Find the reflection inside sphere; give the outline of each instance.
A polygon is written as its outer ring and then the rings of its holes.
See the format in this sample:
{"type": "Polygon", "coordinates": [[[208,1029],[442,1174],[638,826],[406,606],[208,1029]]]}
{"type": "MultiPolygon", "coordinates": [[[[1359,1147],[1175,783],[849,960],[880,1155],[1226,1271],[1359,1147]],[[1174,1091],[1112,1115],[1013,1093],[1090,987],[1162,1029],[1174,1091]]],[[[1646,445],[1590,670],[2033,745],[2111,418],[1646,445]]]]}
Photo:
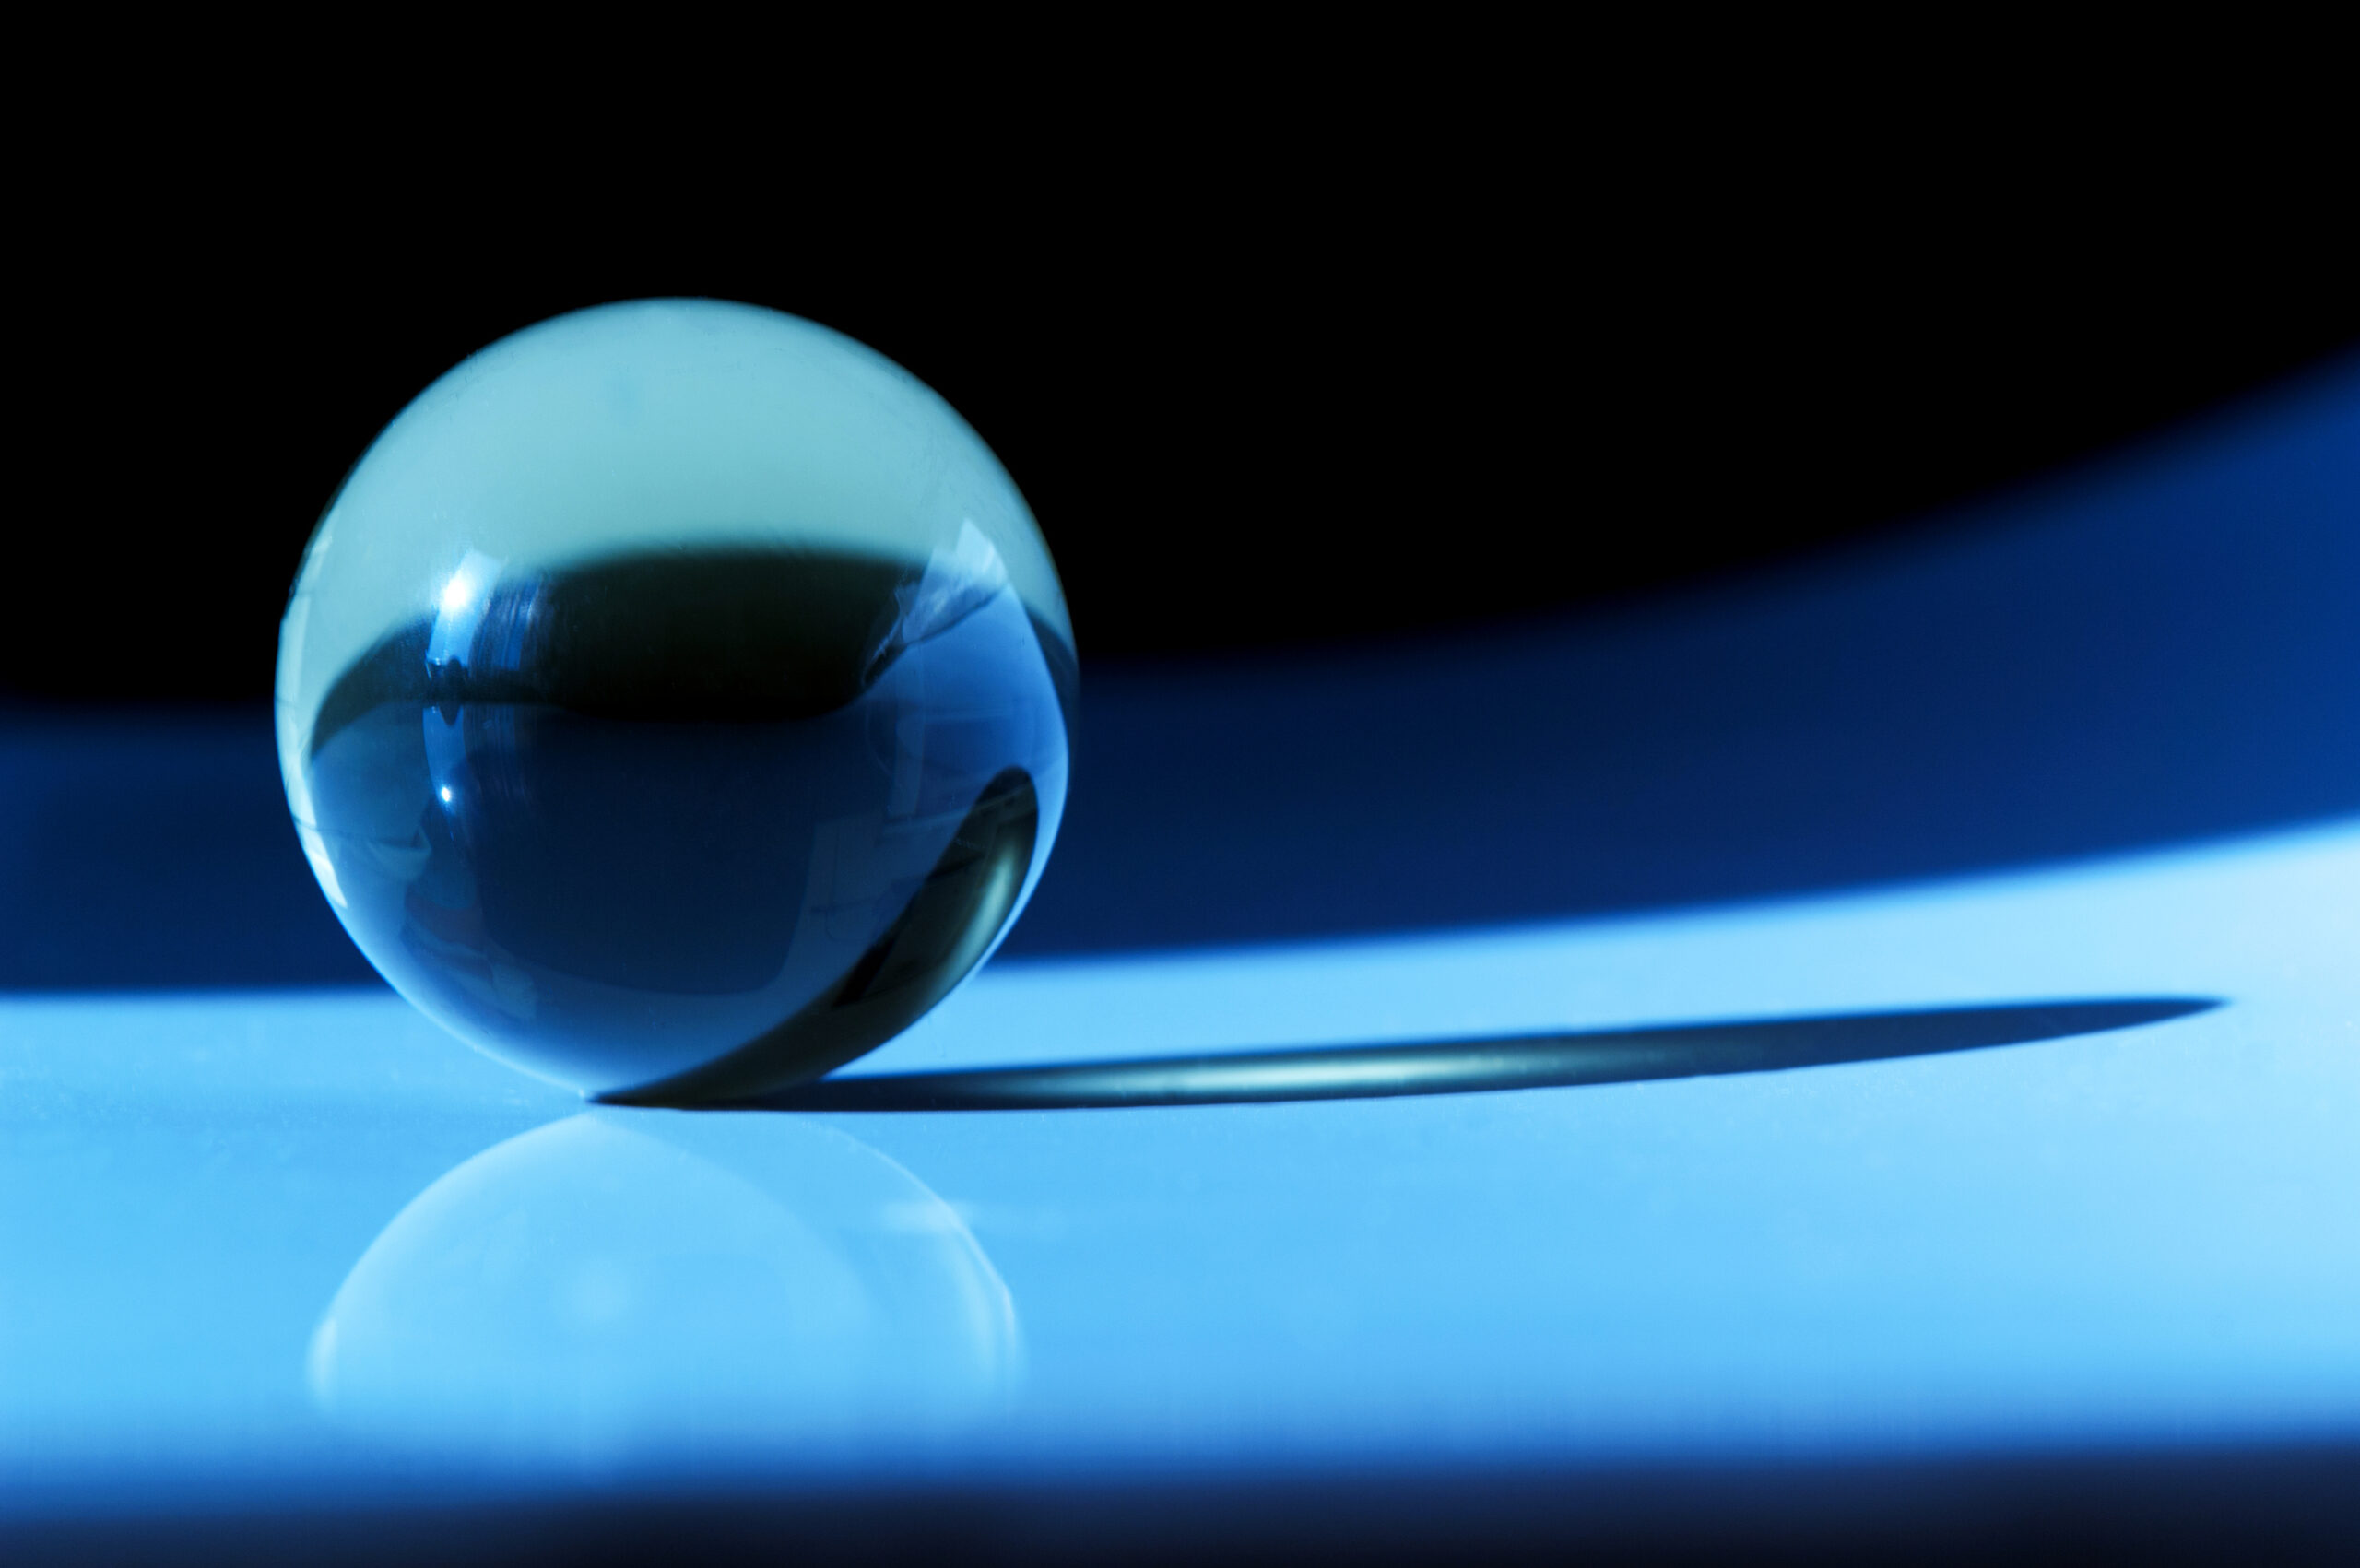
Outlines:
{"type": "Polygon", "coordinates": [[[400,990],[525,1065],[624,1097],[659,1102],[735,1097],[824,1072],[892,1037],[957,985],[999,937],[1038,858],[1044,783],[1062,794],[1066,723],[1045,638],[1008,587],[989,545],[970,530],[965,549],[921,567],[850,554],[718,548],[601,560],[557,573],[513,574],[475,554],[453,575],[434,615],[384,640],[329,689],[311,734],[309,794],[348,925],[400,990]]]}

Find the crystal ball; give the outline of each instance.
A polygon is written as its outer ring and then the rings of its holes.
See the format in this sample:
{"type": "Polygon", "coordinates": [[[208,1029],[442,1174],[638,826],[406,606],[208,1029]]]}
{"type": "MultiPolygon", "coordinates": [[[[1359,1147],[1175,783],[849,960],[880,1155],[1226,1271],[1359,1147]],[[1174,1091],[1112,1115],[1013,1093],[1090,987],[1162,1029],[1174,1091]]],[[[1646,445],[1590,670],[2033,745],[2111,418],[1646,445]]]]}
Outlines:
{"type": "Polygon", "coordinates": [[[276,692],[277,749],[299,841],[336,916],[397,992],[469,1043],[510,1064],[610,1102],[686,1104],[747,1100],[820,1075],[887,1041],[936,1006],[991,953],[1037,882],[1062,816],[1076,670],[1068,616],[1050,554],[1017,488],[983,442],[937,394],[878,353],[813,323],[733,302],[653,300],[579,311],[521,331],[472,356],[426,390],[380,434],[335,495],[311,539],[281,626],[276,692]]]}

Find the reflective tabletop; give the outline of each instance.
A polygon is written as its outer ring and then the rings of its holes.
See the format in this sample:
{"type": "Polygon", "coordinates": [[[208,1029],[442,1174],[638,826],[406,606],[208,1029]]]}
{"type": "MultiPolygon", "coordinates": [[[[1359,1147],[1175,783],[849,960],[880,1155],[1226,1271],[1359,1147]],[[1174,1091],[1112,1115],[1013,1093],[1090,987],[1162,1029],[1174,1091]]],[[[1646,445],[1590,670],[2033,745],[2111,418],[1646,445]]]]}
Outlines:
{"type": "Polygon", "coordinates": [[[729,1112],[604,1109],[472,1053],[266,906],[205,902],[249,817],[87,812],[147,772],[196,796],[242,729],[13,715],[0,744],[14,836],[0,843],[0,1523],[613,1499],[1324,1477],[1573,1475],[1653,1465],[1827,1465],[1988,1456],[2354,1451],[2360,1430],[2360,618],[2336,614],[2360,589],[2360,380],[2349,374],[2287,411],[2049,495],[2012,523],[1597,632],[1527,634],[1425,660],[1422,680],[1591,694],[1644,650],[1661,681],[1624,734],[1481,725],[1441,687],[1400,706],[1400,775],[1321,795],[1304,778],[1365,741],[1370,661],[1261,673],[1118,677],[1089,693],[1069,840],[1010,951],[906,1034],[814,1087],[729,1112]],[[1734,625],[1808,663],[1829,649],[1778,630],[1798,602],[1891,654],[1789,671],[1796,706],[1714,706],[1678,684],[1734,625]],[[2149,691],[2105,633],[2146,614],[2208,648],[2260,650],[2221,692],[2178,674],[2149,691]],[[1912,664],[1911,607],[1970,602],[1994,585],[1982,663],[1912,664]],[[1941,696],[1941,725],[1909,711],[1847,740],[1824,718],[1903,677],[1941,696]],[[1551,838],[1549,781],[1622,837],[1551,838]],[[1185,790],[1258,754],[1266,799],[1185,790]],[[2038,587],[2106,558],[2122,604],[2038,587]],[[1713,849],[1732,816],[1756,824],[1758,854],[1713,849]],[[1195,761],[1151,749],[1197,713],[1195,761]],[[1255,719],[1288,693],[1293,728],[1255,719]]]}

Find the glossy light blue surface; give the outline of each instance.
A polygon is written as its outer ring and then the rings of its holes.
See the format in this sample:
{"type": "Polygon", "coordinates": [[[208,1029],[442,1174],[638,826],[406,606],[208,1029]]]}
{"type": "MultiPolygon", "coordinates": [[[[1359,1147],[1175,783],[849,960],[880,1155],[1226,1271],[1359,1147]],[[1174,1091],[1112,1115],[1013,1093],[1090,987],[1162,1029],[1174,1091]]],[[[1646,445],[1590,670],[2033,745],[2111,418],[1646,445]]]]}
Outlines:
{"type": "MultiPolygon", "coordinates": [[[[1897,1454],[2360,1438],[2360,376],[2347,371],[2277,414],[2083,481],[1991,526],[1561,637],[1250,672],[1141,677],[1099,688],[1068,846],[1042,904],[1070,930],[1209,931],[1223,897],[1252,943],[996,964],[950,1005],[848,1071],[911,1073],[2069,1001],[2183,998],[2214,1005],[2165,1021],[1989,1048],[1674,1080],[1495,1092],[1162,1108],[731,1114],[596,1109],[464,1049],[384,990],[254,985],[308,937],[263,883],[206,903],[235,861],[276,854],[304,900],[301,859],[281,837],[242,837],[246,744],[188,717],[143,728],[13,717],[0,728],[0,1511],[289,1507],[380,1497],[890,1482],[897,1478],[1268,1472],[1373,1462],[1432,1468],[1672,1456],[1897,1454]],[[1268,774],[1271,804],[1162,764],[1181,751],[1268,774]],[[1352,941],[1270,942],[1271,933],[1330,920],[1352,941]],[[1233,839],[1205,845],[1206,823],[1233,800],[1233,839]]],[[[258,725],[255,833],[281,834],[258,725]]]]}
{"type": "Polygon", "coordinates": [[[2035,876],[1724,914],[1268,952],[1005,969],[857,1071],[2075,996],[2200,994],[2225,1007],[2142,1029],[1921,1058],[1680,1081],[1401,1099],[1162,1109],[817,1116],[595,1111],[456,1048],[390,995],[15,1000],[5,1012],[6,1338],[0,1342],[0,1460],[19,1499],[132,1475],[284,1492],[425,1472],[663,1484],[749,1469],[778,1476],[1662,1452],[1823,1451],[2334,1433],[2360,1429],[2360,825],[2256,843],[2035,876]]]}

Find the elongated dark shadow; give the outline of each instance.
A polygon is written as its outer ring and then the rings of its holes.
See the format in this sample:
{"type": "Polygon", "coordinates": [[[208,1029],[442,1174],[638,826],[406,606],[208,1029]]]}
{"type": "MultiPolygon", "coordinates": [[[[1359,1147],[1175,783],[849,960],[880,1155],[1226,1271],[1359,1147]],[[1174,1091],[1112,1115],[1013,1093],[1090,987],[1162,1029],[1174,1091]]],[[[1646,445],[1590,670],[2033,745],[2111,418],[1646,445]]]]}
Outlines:
{"type": "Polygon", "coordinates": [[[2112,998],[1662,1026],[1638,1029],[992,1068],[824,1079],[740,1105],[797,1111],[946,1111],[1165,1106],[1476,1092],[1779,1070],[2020,1044],[2151,1024],[2212,1009],[2222,1004],[2207,998],[2112,998]]]}

